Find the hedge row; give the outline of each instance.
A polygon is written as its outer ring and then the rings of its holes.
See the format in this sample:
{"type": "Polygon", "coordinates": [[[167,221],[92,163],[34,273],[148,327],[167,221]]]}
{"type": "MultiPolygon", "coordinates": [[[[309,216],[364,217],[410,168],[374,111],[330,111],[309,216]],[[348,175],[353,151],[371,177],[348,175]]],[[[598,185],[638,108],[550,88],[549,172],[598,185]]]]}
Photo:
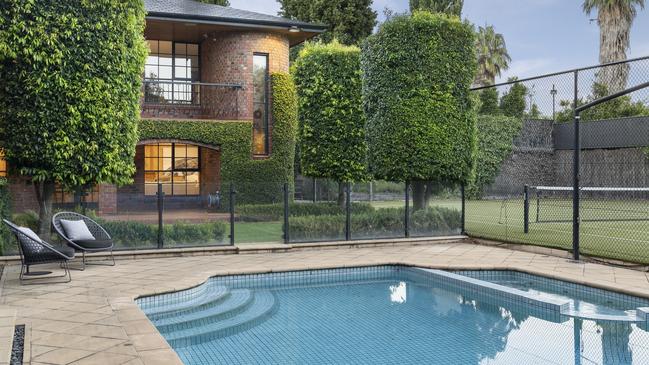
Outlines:
{"type": "MultiPolygon", "coordinates": [[[[191,223],[179,222],[171,224],[165,224],[163,227],[164,241],[165,245],[184,244],[206,244],[214,242],[221,242],[225,236],[226,228],[226,223],[221,221],[217,221],[206,223],[191,223]]],[[[154,224],[149,224],[131,221],[107,221],[99,218],[95,218],[111,235],[115,242],[116,246],[123,247],[153,246],[157,245],[158,235],[158,226],[154,224]]]]}
{"type": "MultiPolygon", "coordinates": [[[[355,213],[351,216],[352,237],[380,237],[401,236],[404,232],[404,208],[384,208],[373,212],[355,213]]],[[[302,241],[309,241],[340,238],[344,236],[346,215],[327,215],[325,216],[307,216],[291,218],[290,225],[291,240],[302,241]]],[[[457,210],[440,207],[431,207],[412,212],[410,219],[410,227],[412,235],[423,234],[446,234],[457,233],[461,225],[461,213],[457,210]]]]}
{"type": "Polygon", "coordinates": [[[282,201],[283,184],[294,184],[293,167],[297,126],[297,99],[294,85],[290,75],[274,72],[271,76],[273,125],[272,132],[272,150],[269,159],[252,160],[252,121],[213,121],[199,120],[193,121],[181,120],[141,120],[139,127],[139,140],[156,139],[178,139],[219,146],[221,151],[221,180],[225,190],[233,182],[238,193],[236,198],[239,203],[256,203],[263,202],[270,203],[282,201]]]}
{"type": "MultiPolygon", "coordinates": [[[[8,182],[6,178],[0,178],[0,219],[11,219],[11,211],[10,202],[11,202],[8,189],[8,182]]],[[[0,255],[4,255],[6,248],[13,244],[13,237],[10,232],[4,224],[0,223],[0,255]]]]}
{"type": "MultiPolygon", "coordinates": [[[[255,205],[245,205],[237,206],[236,213],[242,221],[252,222],[271,221],[277,221],[283,219],[284,209],[283,204],[257,204],[255,205]]],[[[335,215],[344,214],[344,209],[335,203],[325,202],[321,203],[291,203],[289,206],[290,217],[314,216],[335,215]]],[[[352,211],[356,214],[364,214],[376,211],[369,203],[352,203],[352,211]]]]}

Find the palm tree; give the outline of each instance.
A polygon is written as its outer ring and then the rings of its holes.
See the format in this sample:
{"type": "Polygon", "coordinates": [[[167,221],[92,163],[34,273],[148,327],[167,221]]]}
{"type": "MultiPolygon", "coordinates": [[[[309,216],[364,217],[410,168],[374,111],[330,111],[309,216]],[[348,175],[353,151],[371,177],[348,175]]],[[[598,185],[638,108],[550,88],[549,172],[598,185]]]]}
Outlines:
{"type": "MultiPolygon", "coordinates": [[[[599,60],[601,64],[612,62],[626,60],[626,52],[629,47],[630,41],[630,30],[634,19],[637,13],[637,6],[643,9],[645,4],[645,0],[585,0],[583,4],[583,10],[589,15],[594,9],[598,10],[597,20],[600,28],[600,51],[599,60]]],[[[627,84],[629,72],[629,66],[627,64],[603,68],[598,73],[598,82],[608,86],[610,92],[614,92],[623,90],[627,84]]]]}
{"type": "Polygon", "coordinates": [[[501,75],[501,72],[508,69],[511,58],[508,53],[503,35],[495,32],[493,26],[479,27],[476,42],[476,51],[478,59],[478,72],[475,83],[481,86],[491,85],[495,83],[496,77],[501,75]]]}

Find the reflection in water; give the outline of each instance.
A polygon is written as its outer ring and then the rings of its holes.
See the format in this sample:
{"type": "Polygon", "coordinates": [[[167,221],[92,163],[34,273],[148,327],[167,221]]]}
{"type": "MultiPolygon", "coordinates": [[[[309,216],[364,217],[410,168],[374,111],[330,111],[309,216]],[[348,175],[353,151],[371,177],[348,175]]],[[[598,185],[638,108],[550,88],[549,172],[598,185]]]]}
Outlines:
{"type": "Polygon", "coordinates": [[[633,357],[631,349],[629,345],[629,337],[632,331],[631,325],[627,322],[601,321],[596,321],[596,323],[601,330],[601,343],[603,358],[603,362],[606,364],[629,364],[633,363],[633,357]]]}
{"type": "Polygon", "coordinates": [[[407,300],[407,286],[406,282],[401,281],[398,285],[391,285],[389,288],[391,293],[390,294],[391,302],[396,303],[405,303],[407,300]]]}

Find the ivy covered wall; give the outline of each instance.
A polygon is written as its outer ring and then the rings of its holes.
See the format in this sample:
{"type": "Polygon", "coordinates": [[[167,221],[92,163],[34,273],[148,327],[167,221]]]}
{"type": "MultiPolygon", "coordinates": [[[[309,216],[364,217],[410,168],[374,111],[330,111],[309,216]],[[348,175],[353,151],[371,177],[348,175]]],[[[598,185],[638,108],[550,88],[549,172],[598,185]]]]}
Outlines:
{"type": "Polygon", "coordinates": [[[261,159],[252,159],[252,121],[230,121],[145,119],[140,121],[139,130],[139,139],[179,139],[220,146],[221,152],[221,185],[223,190],[229,189],[230,183],[234,183],[237,193],[237,203],[258,203],[281,202],[284,183],[288,182],[292,189],[295,143],[297,124],[297,101],[293,79],[286,73],[272,73],[271,78],[272,102],[272,147],[270,157],[261,159]]]}

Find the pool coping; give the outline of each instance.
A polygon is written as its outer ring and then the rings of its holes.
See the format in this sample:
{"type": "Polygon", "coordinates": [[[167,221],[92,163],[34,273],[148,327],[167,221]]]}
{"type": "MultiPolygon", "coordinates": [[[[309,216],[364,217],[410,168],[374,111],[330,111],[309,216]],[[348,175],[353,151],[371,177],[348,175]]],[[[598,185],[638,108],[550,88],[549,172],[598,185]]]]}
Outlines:
{"type": "MultiPolygon", "coordinates": [[[[431,262],[416,254],[395,259],[383,258],[365,259],[361,258],[352,264],[305,263],[296,261],[282,262],[272,269],[262,267],[251,269],[232,269],[227,267],[206,267],[207,270],[198,272],[191,276],[160,284],[157,289],[153,287],[140,287],[127,296],[120,295],[106,296],[109,305],[116,315],[120,326],[130,334],[134,334],[138,339],[132,342],[149,341],[162,341],[167,347],[148,350],[146,355],[157,359],[164,358],[164,362],[150,362],[143,360],[145,364],[173,363],[182,364],[178,356],[136,303],[135,299],[142,297],[173,292],[192,288],[204,283],[212,277],[233,275],[260,274],[297,271],[390,265],[443,270],[506,270],[517,271],[543,277],[566,281],[641,297],[649,299],[649,288],[638,286],[625,288],[617,286],[611,281],[601,282],[596,275],[588,278],[580,276],[571,276],[569,271],[548,272],[542,270],[543,264],[537,265],[527,260],[512,260],[494,264],[492,260],[479,258],[470,263],[449,261],[431,262]],[[152,328],[144,328],[146,323],[152,328]]],[[[610,266],[558,259],[566,266],[574,267],[583,272],[593,268],[597,270],[607,270],[610,266]]],[[[343,245],[328,245],[318,246],[308,249],[315,251],[335,250],[341,248],[357,248],[347,242],[343,245]]],[[[410,244],[400,244],[406,251],[409,247],[426,245],[431,248],[445,245],[443,240],[432,242],[428,238],[427,243],[410,244]]],[[[480,247],[467,240],[458,244],[453,239],[451,247],[480,247]]],[[[493,248],[489,250],[506,252],[513,256],[518,254],[514,250],[503,248],[493,248]]],[[[649,322],[649,308],[643,311],[643,317],[649,322]]],[[[446,248],[435,249],[430,252],[444,252],[446,248]]],[[[542,260],[551,256],[541,255],[534,255],[542,260]]],[[[367,247],[362,247],[367,252],[376,252],[367,247]]],[[[285,251],[276,253],[282,255],[285,251]]],[[[28,330],[26,336],[31,335],[28,330]]],[[[26,348],[30,344],[26,341],[26,348]]]]}

